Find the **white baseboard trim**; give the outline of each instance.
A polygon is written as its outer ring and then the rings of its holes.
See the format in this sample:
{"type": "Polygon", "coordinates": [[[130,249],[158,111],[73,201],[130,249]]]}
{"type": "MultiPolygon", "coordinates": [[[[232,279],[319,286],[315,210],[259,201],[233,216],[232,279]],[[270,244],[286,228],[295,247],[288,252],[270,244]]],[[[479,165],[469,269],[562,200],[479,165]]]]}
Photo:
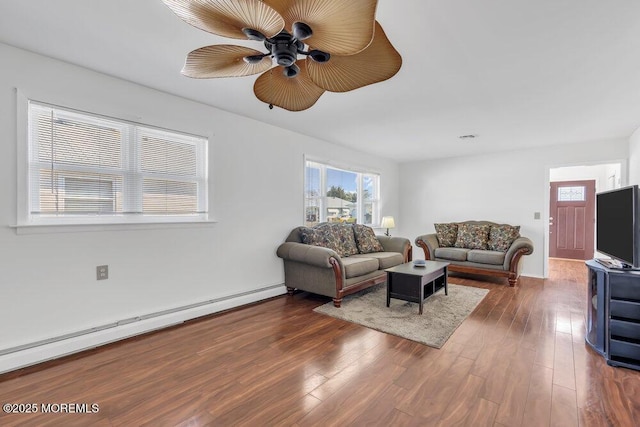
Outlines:
{"type": "Polygon", "coordinates": [[[282,285],[276,285],[249,292],[191,305],[186,308],[178,308],[111,324],[107,326],[94,328],[90,331],[82,331],[77,334],[68,334],[63,337],[55,338],[30,345],[24,345],[14,351],[5,352],[0,358],[0,374],[8,372],[90,349],[127,338],[175,325],[203,316],[238,307],[285,294],[287,289],[282,285]]]}

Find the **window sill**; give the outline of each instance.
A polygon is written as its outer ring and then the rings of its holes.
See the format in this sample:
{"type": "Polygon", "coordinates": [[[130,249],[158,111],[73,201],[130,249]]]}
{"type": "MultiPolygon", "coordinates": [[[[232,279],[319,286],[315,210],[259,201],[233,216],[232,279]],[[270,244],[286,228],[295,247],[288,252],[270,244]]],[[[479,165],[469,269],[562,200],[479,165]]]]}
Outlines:
{"type": "Polygon", "coordinates": [[[142,230],[165,229],[181,228],[204,227],[211,226],[218,222],[214,220],[187,220],[183,219],[166,221],[166,219],[150,220],[148,219],[143,222],[93,222],[54,224],[50,222],[10,225],[18,234],[38,234],[66,232],[88,232],[111,231],[142,230]]]}

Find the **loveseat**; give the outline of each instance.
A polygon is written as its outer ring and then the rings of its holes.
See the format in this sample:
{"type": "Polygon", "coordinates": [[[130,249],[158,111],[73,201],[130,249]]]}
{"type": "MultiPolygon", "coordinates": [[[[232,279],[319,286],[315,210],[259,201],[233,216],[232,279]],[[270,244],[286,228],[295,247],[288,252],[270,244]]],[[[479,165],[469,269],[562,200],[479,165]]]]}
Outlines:
{"type": "Polygon", "coordinates": [[[277,256],[284,260],[285,285],[290,296],[297,289],[333,298],[334,305],[339,308],[343,297],[369,287],[386,281],[385,269],[410,261],[412,257],[412,245],[408,239],[399,237],[377,236],[371,228],[360,224],[321,223],[313,227],[298,227],[292,230],[286,240],[277,248],[277,256]]]}
{"type": "Polygon", "coordinates": [[[508,283],[512,288],[517,283],[519,276],[518,268],[520,257],[533,253],[533,244],[529,238],[520,236],[520,227],[507,224],[499,224],[488,221],[462,221],[464,222],[434,224],[436,232],[419,236],[415,240],[416,245],[423,249],[426,260],[446,261],[450,263],[448,271],[504,277],[508,278],[508,283]]]}

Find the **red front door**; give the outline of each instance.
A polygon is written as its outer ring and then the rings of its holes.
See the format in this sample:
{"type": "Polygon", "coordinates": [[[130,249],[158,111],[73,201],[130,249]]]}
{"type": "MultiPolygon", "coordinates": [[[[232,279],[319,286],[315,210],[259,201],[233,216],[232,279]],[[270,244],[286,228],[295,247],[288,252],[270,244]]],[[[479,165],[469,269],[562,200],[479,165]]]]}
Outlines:
{"type": "Polygon", "coordinates": [[[573,181],[551,182],[550,191],[550,213],[549,240],[550,244],[549,251],[550,257],[564,258],[584,260],[593,258],[594,254],[595,195],[595,180],[573,181]]]}

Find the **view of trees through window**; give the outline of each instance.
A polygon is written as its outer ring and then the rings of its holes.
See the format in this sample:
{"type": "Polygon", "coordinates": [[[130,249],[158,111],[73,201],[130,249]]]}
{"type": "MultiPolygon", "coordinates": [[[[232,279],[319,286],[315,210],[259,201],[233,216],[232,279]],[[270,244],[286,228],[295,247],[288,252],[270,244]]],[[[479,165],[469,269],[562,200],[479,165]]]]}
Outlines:
{"type": "Polygon", "coordinates": [[[315,162],[307,161],[305,171],[305,225],[311,226],[321,222],[337,222],[371,224],[379,222],[379,175],[371,173],[365,173],[341,169],[315,162]]]}

